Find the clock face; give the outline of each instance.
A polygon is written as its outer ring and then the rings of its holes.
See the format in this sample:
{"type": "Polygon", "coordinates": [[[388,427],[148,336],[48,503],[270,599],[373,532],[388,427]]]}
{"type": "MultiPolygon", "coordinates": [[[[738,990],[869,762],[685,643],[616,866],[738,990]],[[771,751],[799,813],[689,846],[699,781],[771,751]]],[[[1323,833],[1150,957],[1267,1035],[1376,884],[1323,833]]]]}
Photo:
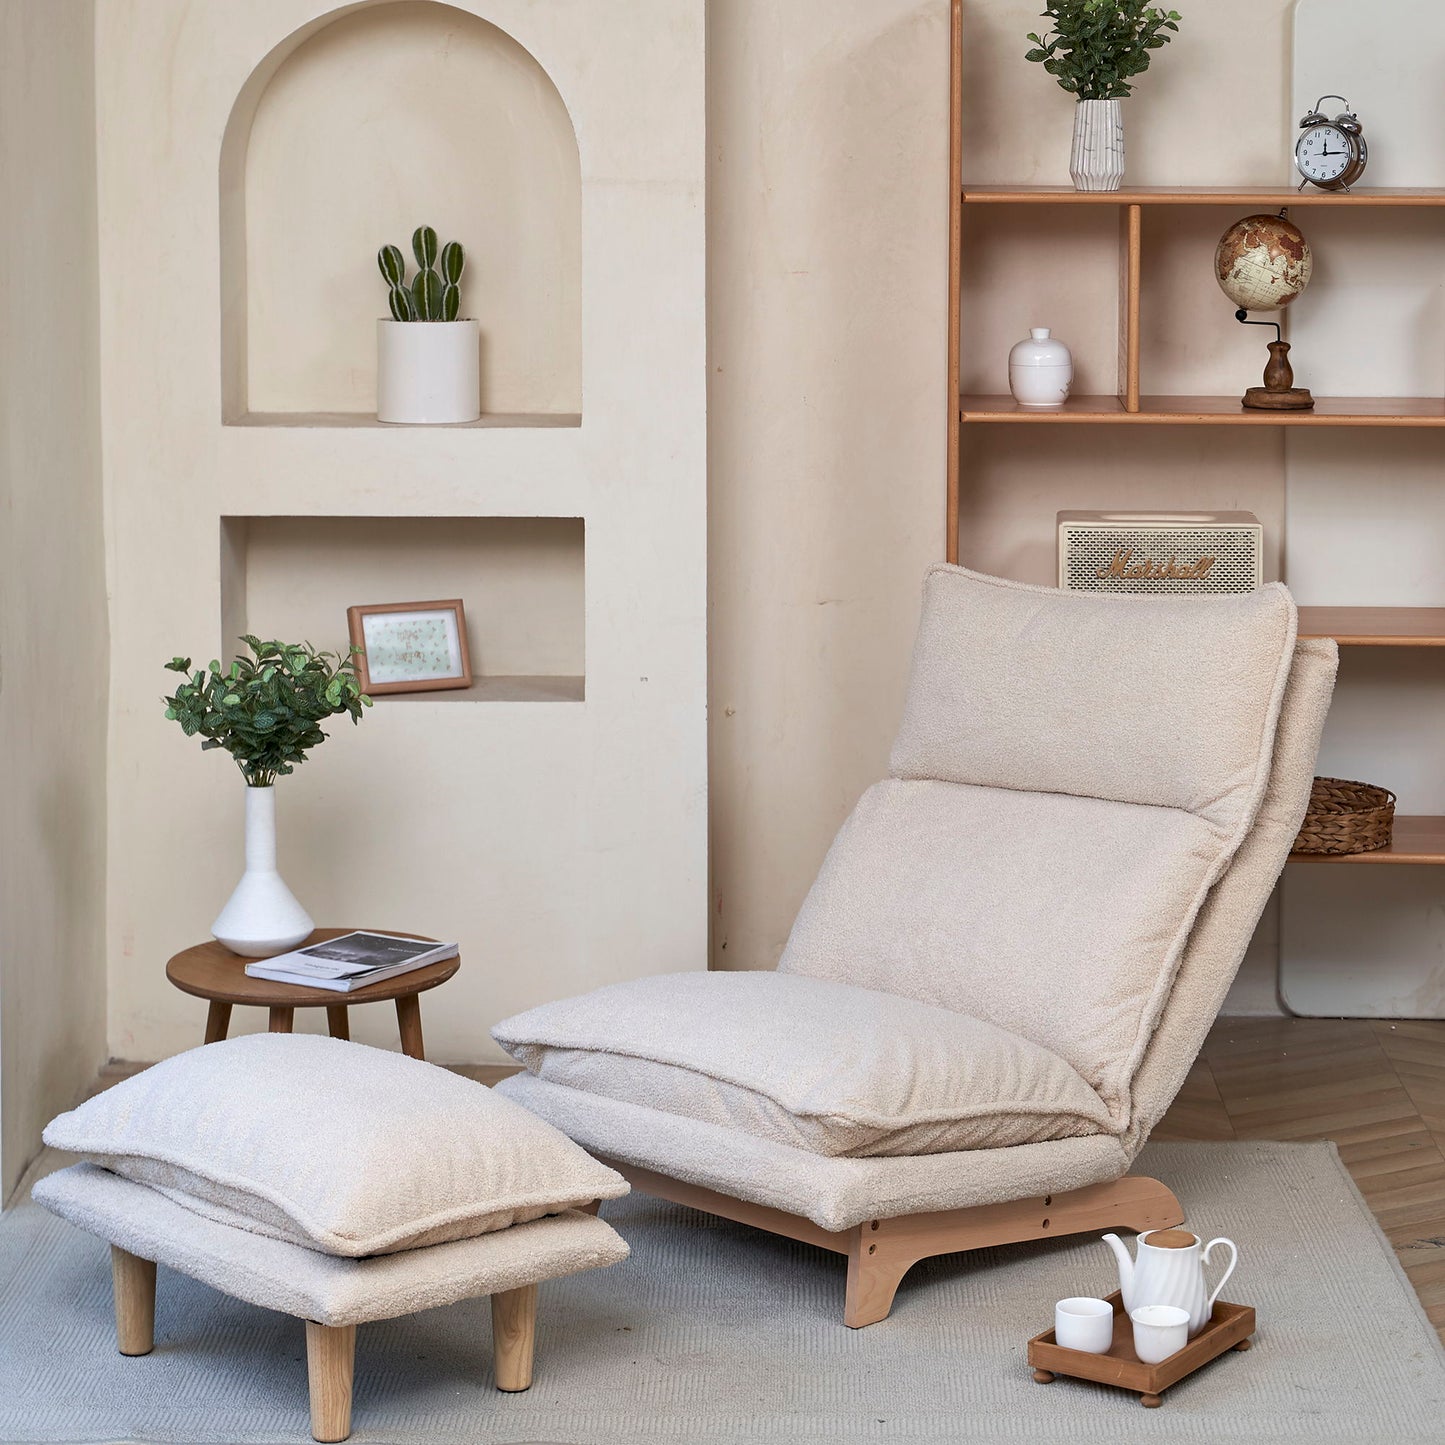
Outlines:
{"type": "Polygon", "coordinates": [[[1303,176],[1314,182],[1326,182],[1338,179],[1355,159],[1356,149],[1352,138],[1332,124],[1321,124],[1311,127],[1302,134],[1296,145],[1296,160],[1298,169],[1303,176]]]}

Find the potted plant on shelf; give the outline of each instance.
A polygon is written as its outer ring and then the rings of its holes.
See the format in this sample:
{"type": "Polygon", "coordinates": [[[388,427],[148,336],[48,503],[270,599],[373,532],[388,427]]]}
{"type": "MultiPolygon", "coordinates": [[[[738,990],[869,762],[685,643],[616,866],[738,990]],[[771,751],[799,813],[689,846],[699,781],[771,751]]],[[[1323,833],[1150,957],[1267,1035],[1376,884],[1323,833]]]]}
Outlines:
{"type": "Polygon", "coordinates": [[[1130,80],[1148,70],[1151,51],[1162,48],[1178,30],[1179,12],[1163,11],[1140,0],[1048,0],[1042,16],[1051,23],[1043,35],[1030,33],[1027,37],[1034,45],[1024,58],[1042,64],[1064,90],[1077,98],[1070,171],[1076,189],[1084,191],[1117,191],[1124,175],[1124,136],[1120,101],[1132,93],[1130,80]]]}
{"type": "Polygon", "coordinates": [[[389,289],[390,318],[378,318],[378,421],[395,423],[465,423],[479,418],[479,329],[476,319],[460,318],[460,281],[466,261],[462,245],[453,240],[439,250],[436,230],[422,225],[413,234],[411,243],[418,270],[409,285],[406,279],[406,261],[399,247],[385,244],[378,253],[378,266],[389,289]]]}
{"type": "Polygon", "coordinates": [[[179,723],[186,736],[200,736],[202,750],[225,749],[233,756],[246,782],[245,873],[212,927],[213,937],[235,953],[255,958],[294,948],[313,931],[313,921],[278,874],[276,861],[274,784],[327,738],[319,724],[328,717],[347,713],[355,724],[372,700],[362,693],[352,657],[317,651],[310,646],[259,640],[249,635],[242,638],[254,656],[238,656],[224,673],[218,660],[192,672],[190,658],[175,657],[165,667],[187,677],[166,700],[166,717],[179,723]]]}

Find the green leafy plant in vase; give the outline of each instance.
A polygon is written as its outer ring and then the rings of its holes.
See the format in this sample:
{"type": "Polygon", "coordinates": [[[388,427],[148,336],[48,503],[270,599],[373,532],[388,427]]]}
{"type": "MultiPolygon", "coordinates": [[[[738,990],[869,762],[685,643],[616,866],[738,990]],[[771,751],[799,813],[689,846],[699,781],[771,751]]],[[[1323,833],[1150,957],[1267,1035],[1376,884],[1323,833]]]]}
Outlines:
{"type": "Polygon", "coordinates": [[[454,240],[439,248],[437,232],[428,225],[416,228],[410,241],[417,270],[408,283],[406,258],[398,245],[383,245],[377,255],[377,266],[387,286],[389,317],[378,320],[378,419],[385,422],[416,423],[452,423],[476,420],[479,415],[479,332],[476,320],[461,317],[461,280],[466,262],[463,246],[454,240]]]}
{"type": "Polygon", "coordinates": [[[1042,34],[1031,33],[1026,37],[1033,45],[1024,58],[1040,64],[1077,101],[1070,171],[1076,190],[1110,191],[1119,189],[1124,173],[1124,140],[1121,101],[1132,93],[1132,81],[1148,69],[1152,52],[1164,47],[1178,31],[1179,12],[1160,9],[1141,0],[1047,0],[1042,16],[1049,23],[1042,34]]]}
{"type": "Polygon", "coordinates": [[[185,678],[167,698],[165,716],[177,723],[188,737],[199,737],[202,750],[227,750],[246,781],[246,870],[212,927],[213,936],[233,952],[252,957],[268,956],[296,946],[312,932],[314,923],[276,871],[275,779],[290,774],[328,735],[320,725],[328,718],[346,714],[355,724],[372,701],[361,690],[352,655],[321,652],[306,644],[289,644],[243,636],[251,655],[238,655],[225,670],[217,659],[193,671],[190,657],[174,657],[165,667],[185,678]]]}

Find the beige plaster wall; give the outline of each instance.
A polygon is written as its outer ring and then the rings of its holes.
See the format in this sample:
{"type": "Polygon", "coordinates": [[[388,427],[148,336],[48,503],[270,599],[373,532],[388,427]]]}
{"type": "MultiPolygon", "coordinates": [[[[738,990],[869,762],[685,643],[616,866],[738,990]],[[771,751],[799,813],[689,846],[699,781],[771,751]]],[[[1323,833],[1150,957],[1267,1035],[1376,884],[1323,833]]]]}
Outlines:
{"type": "MultiPolygon", "coordinates": [[[[942,0],[715,0],[709,5],[711,698],[713,966],[772,967],[834,831],[866,785],[882,774],[900,707],[923,568],[944,551],[948,5],[942,0]]],[[[1065,507],[1199,505],[1256,510],[1274,531],[1273,568],[1283,510],[1283,452],[1277,433],[1162,435],[1000,428],[967,444],[963,560],[1001,574],[1051,581],[1053,513],[1065,507]]],[[[1286,113],[1290,0],[1213,0],[1187,7],[1182,37],[1159,56],[1128,105],[1129,180],[1143,183],[1272,183],[1284,177],[1293,120],[1286,113]]],[[[966,233],[965,388],[1005,392],[1007,348],[1033,325],[1049,325],[1073,345],[1084,389],[1114,389],[1117,234],[1112,220],[1079,210],[1025,223],[998,207],[966,233]]],[[[972,181],[1066,183],[1072,101],[1022,55],[1041,8],[1034,0],[965,0],[964,174],[972,181]]],[[[1146,389],[1178,392],[1227,390],[1257,371],[1257,345],[1241,334],[1209,273],[1214,242],[1230,218],[1207,210],[1150,228],[1144,318],[1146,389]]],[[[1263,932],[1264,990],[1272,997],[1272,921],[1263,932]]]]}
{"type": "MultiPolygon", "coordinates": [[[[243,620],[267,634],[341,642],[347,604],[463,595],[481,670],[569,677],[576,687],[380,698],[356,730],[346,723],[278,789],[280,870],[319,922],[419,930],[460,941],[464,968],[423,1010],[429,1056],[442,1061],[502,1058],[487,1032],[505,1014],[606,981],[706,965],[706,462],[704,26],[702,0],[467,0],[344,7],[313,0],[99,0],[97,26],[104,447],[114,554],[109,979],[111,1052],[157,1059],[198,1042],[205,1006],[166,983],[166,957],[202,939],[241,871],[242,780],[224,754],[202,752],[160,716],[168,656],[227,657],[243,620]],[[364,341],[386,301],[374,264],[378,226],[395,235],[407,216],[462,230],[477,267],[472,301],[517,341],[537,296],[575,284],[570,344],[515,355],[513,415],[462,427],[381,427],[370,416],[364,341]],[[465,142],[443,135],[408,168],[367,117],[401,101],[418,100],[419,125],[455,122],[465,142]],[[225,384],[239,397],[233,336],[248,313],[256,365],[280,354],[259,413],[221,405],[225,384]],[[570,242],[554,206],[517,214],[532,166],[566,165],[577,229],[570,242]],[[302,238],[292,276],[320,293],[285,307],[281,238],[290,223],[302,238]],[[320,211],[305,182],[340,190],[320,211]],[[157,267],[145,288],[135,286],[138,254],[157,267]],[[436,96],[418,95],[427,65],[437,68],[436,96]],[[556,388],[527,391],[541,369],[556,388]],[[383,216],[378,194],[405,203],[383,216]]],[[[394,1014],[358,1009],[352,1036],[395,1048],[394,1014]]],[[[262,1012],[237,1010],[232,1031],[266,1026],[262,1012]]]]}
{"type": "Polygon", "coordinates": [[[99,437],[93,27],[92,0],[0,0],[0,268],[7,278],[0,341],[0,677],[0,1028],[0,1201],[8,1195],[38,1144],[40,1127],[69,1105],[105,1059],[104,910],[105,759],[108,652],[99,437]]]}

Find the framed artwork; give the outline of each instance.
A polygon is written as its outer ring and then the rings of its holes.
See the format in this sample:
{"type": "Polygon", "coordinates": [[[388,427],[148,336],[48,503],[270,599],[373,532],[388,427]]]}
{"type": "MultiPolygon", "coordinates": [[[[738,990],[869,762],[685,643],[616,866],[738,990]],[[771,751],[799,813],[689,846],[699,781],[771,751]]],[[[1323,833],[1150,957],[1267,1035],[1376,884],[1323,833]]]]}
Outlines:
{"type": "Polygon", "coordinates": [[[356,662],[363,691],[372,696],[470,687],[472,680],[462,599],[355,606],[347,609],[351,645],[363,649],[356,662]]]}

